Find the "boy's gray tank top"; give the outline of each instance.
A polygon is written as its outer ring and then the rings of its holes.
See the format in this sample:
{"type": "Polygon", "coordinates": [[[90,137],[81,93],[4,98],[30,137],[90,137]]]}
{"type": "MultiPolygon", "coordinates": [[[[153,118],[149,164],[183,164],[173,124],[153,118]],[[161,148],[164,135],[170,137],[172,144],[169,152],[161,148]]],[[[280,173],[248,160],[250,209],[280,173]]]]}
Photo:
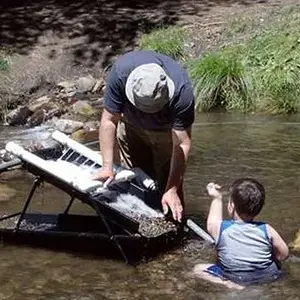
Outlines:
{"type": "Polygon", "coordinates": [[[230,220],[226,220],[221,223],[220,233],[218,239],[216,242],[216,247],[218,255],[218,264],[222,267],[224,271],[236,272],[243,271],[252,271],[265,268],[273,263],[272,250],[272,245],[266,229],[266,224],[261,222],[246,222],[230,220]]]}

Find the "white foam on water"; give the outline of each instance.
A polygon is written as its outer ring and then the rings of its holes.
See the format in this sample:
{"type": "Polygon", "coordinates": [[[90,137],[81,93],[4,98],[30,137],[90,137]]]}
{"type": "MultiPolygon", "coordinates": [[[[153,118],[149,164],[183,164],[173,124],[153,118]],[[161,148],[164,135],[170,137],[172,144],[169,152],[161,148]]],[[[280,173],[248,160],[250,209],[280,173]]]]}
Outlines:
{"type": "Polygon", "coordinates": [[[85,166],[78,166],[72,163],[65,161],[61,160],[55,161],[52,160],[48,162],[51,168],[55,169],[58,175],[73,177],[82,177],[83,181],[85,179],[83,178],[89,179],[91,175],[92,175],[94,170],[85,166]]]}
{"type": "Polygon", "coordinates": [[[149,206],[142,200],[136,196],[128,193],[127,194],[123,193],[116,196],[115,197],[114,201],[109,203],[111,206],[121,211],[125,212],[134,213],[140,216],[144,216],[152,218],[163,218],[164,216],[162,212],[154,210],[154,209],[149,206]]]}
{"type": "MultiPolygon", "coordinates": [[[[163,218],[164,216],[162,212],[155,210],[149,206],[142,200],[136,196],[128,193],[124,193],[120,194],[111,190],[107,189],[100,188],[98,189],[103,190],[102,194],[106,196],[110,200],[109,205],[120,211],[129,213],[133,213],[139,216],[144,216],[152,218],[163,218]]],[[[90,179],[91,175],[96,171],[92,167],[82,165],[78,166],[73,164],[73,163],[61,160],[55,161],[49,161],[49,168],[54,172],[59,175],[60,178],[68,179],[68,183],[69,182],[76,187],[81,187],[79,188],[84,189],[89,186],[93,187],[97,182],[100,186],[103,183],[90,179]]]]}
{"type": "Polygon", "coordinates": [[[64,180],[72,185],[76,188],[78,188],[83,191],[87,191],[96,187],[102,186],[104,184],[97,180],[91,180],[91,176],[95,170],[86,166],[78,166],[66,161],[60,160],[56,161],[50,160],[52,161],[47,161],[48,166],[48,170],[55,174],[60,178],[64,180]]]}

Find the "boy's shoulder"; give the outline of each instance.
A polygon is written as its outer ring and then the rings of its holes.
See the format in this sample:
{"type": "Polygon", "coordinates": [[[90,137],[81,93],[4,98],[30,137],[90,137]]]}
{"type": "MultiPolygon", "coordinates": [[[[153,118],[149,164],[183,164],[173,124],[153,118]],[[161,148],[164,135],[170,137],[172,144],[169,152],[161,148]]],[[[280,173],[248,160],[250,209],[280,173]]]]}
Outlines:
{"type": "Polygon", "coordinates": [[[246,226],[252,227],[256,227],[265,232],[266,232],[268,224],[264,222],[260,221],[249,221],[251,222],[236,221],[232,219],[228,219],[230,220],[223,220],[221,223],[220,233],[227,229],[233,226],[242,228],[246,226]]]}
{"type": "Polygon", "coordinates": [[[252,221],[250,222],[237,221],[232,219],[228,220],[222,220],[220,227],[219,236],[216,242],[217,247],[222,241],[227,243],[232,240],[233,236],[236,241],[238,240],[245,241],[251,239],[256,239],[259,237],[264,240],[270,240],[267,228],[267,224],[263,222],[252,221]]]}

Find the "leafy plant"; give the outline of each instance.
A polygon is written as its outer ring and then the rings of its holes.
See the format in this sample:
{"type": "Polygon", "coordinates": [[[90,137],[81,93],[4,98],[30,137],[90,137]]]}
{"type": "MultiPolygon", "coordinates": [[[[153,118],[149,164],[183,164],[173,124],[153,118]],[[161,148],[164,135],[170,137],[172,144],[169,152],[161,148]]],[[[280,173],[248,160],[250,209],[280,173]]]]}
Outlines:
{"type": "Polygon", "coordinates": [[[155,51],[169,56],[176,60],[180,60],[184,59],[184,29],[176,26],[172,27],[165,27],[159,28],[147,34],[143,34],[140,41],[139,46],[140,49],[145,49],[155,51]]]}
{"type": "Polygon", "coordinates": [[[229,56],[223,55],[219,52],[217,53],[212,53],[208,54],[203,57],[190,62],[187,65],[188,71],[193,81],[195,90],[196,100],[196,108],[202,111],[207,111],[218,106],[222,106],[229,110],[230,109],[237,109],[247,111],[249,107],[248,96],[249,83],[246,79],[243,66],[236,58],[229,56]]]}

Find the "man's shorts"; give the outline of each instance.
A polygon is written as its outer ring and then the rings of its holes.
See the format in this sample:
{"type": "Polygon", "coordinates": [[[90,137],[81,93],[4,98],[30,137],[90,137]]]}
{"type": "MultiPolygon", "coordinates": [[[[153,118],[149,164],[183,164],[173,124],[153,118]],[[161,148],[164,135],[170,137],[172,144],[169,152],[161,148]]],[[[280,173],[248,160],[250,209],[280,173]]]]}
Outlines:
{"type": "Polygon", "coordinates": [[[161,190],[164,190],[167,183],[169,172],[173,146],[172,139],[172,134],[171,130],[155,131],[150,131],[135,127],[128,123],[120,120],[117,130],[117,139],[121,156],[122,162],[124,165],[130,168],[137,167],[141,168],[145,173],[153,179],[156,180],[161,190]]]}

